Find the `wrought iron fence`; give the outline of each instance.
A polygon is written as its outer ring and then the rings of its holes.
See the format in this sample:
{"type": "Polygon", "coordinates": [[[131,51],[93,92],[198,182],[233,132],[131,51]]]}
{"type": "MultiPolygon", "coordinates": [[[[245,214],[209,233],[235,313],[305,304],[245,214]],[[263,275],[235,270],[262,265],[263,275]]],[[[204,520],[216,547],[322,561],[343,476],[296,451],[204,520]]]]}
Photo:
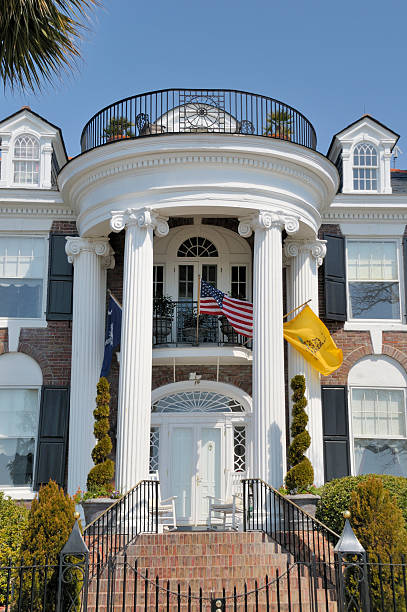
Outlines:
{"type": "Polygon", "coordinates": [[[248,348],[252,348],[252,339],[241,335],[236,332],[224,316],[199,315],[199,323],[197,327],[197,301],[172,302],[172,306],[166,314],[162,314],[161,300],[154,300],[153,309],[153,346],[157,347],[171,345],[205,345],[209,344],[243,346],[248,348]]]}
{"type": "Polygon", "coordinates": [[[316,134],[312,125],[303,114],[287,104],[266,96],[235,90],[197,89],[166,89],[129,97],[109,105],[94,115],[84,127],[81,137],[81,150],[84,152],[99,146],[119,140],[153,136],[201,132],[260,136],[289,141],[312,149],[316,149],[316,134]]]}
{"type": "Polygon", "coordinates": [[[311,562],[314,557],[320,562],[332,563],[334,558],[334,548],[340,537],[275,489],[260,479],[243,479],[243,514],[244,531],[260,530],[268,535],[293,555],[295,560],[299,562],[311,562]]]}
{"type": "Polygon", "coordinates": [[[109,558],[113,557],[123,550],[141,533],[158,533],[158,492],[159,482],[152,480],[143,480],[115,502],[95,520],[85,527],[83,537],[89,550],[92,573],[99,562],[103,566],[109,558]]]}
{"type": "Polygon", "coordinates": [[[126,553],[122,557],[110,558],[104,566],[99,555],[96,565],[89,563],[89,554],[71,552],[61,556],[59,564],[49,563],[27,565],[22,562],[0,566],[0,610],[7,612],[120,612],[124,610],[151,610],[170,612],[177,610],[234,612],[238,611],[265,612],[275,611],[300,612],[407,612],[407,566],[404,558],[397,561],[390,558],[384,561],[373,555],[363,560],[345,560],[338,557],[331,563],[318,561],[315,557],[309,562],[289,562],[283,567],[270,567],[270,572],[261,580],[249,577],[230,579],[219,578],[210,588],[205,587],[205,578],[185,578],[181,580],[169,580],[154,573],[154,569],[139,568],[137,559],[127,558],[126,553]]]}

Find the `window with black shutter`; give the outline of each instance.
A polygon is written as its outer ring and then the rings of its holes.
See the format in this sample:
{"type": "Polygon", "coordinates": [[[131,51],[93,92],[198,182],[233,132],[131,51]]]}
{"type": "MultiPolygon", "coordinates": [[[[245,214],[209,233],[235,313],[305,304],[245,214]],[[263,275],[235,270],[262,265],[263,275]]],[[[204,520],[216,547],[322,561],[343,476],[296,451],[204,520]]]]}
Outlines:
{"type": "Polygon", "coordinates": [[[51,234],[49,242],[49,270],[48,291],[47,314],[47,320],[72,320],[72,299],[73,277],[73,265],[68,262],[65,250],[66,236],[64,235],[51,234]]]}
{"type": "Polygon", "coordinates": [[[347,317],[346,298],[346,271],[345,248],[345,238],[341,236],[329,234],[324,234],[324,238],[327,242],[327,252],[324,261],[325,304],[325,313],[326,319],[333,320],[340,320],[345,321],[347,317]]]}
{"type": "Polygon", "coordinates": [[[347,390],[347,386],[323,386],[321,389],[323,428],[324,462],[325,476],[325,481],[329,481],[335,478],[339,478],[350,475],[349,429],[348,417],[347,390]]]}
{"type": "Polygon", "coordinates": [[[60,486],[64,487],[69,415],[69,388],[44,386],[42,390],[40,413],[34,488],[38,490],[40,486],[47,483],[51,479],[56,481],[60,486]]]}

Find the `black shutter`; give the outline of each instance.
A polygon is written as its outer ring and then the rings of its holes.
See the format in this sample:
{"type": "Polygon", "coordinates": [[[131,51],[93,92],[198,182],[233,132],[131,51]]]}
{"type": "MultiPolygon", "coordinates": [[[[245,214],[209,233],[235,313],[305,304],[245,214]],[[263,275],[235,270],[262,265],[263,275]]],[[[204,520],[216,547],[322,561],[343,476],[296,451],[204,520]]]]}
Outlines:
{"type": "Polygon", "coordinates": [[[48,483],[49,479],[55,480],[60,486],[64,486],[69,414],[69,388],[51,387],[44,386],[42,389],[36,464],[34,487],[37,491],[42,484],[48,483]]]}
{"type": "Polygon", "coordinates": [[[346,274],[345,251],[345,237],[328,234],[324,234],[324,239],[327,240],[327,251],[324,262],[325,300],[325,313],[326,319],[335,320],[346,320],[347,316],[346,299],[346,274]]]}
{"type": "Polygon", "coordinates": [[[405,308],[404,306],[405,313],[406,318],[407,316],[407,237],[403,237],[403,261],[404,279],[405,301],[405,308]]]}
{"type": "Polygon", "coordinates": [[[324,452],[325,482],[333,479],[348,476],[350,471],[349,434],[347,396],[347,387],[343,386],[323,386],[321,390],[322,404],[324,452]]]}
{"type": "Polygon", "coordinates": [[[73,275],[73,266],[69,263],[65,252],[66,236],[50,234],[49,243],[49,268],[48,291],[47,316],[47,320],[72,320],[72,297],[73,275]]]}

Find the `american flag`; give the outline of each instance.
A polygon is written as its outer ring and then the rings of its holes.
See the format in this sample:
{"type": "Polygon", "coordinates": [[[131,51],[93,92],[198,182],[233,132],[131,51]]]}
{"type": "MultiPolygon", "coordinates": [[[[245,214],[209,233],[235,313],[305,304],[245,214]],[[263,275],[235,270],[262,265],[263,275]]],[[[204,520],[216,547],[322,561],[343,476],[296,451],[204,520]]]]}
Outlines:
{"type": "Polygon", "coordinates": [[[220,315],[224,315],[235,330],[240,334],[249,337],[253,337],[253,307],[252,303],[227,296],[227,295],[214,287],[208,282],[201,280],[199,311],[200,314],[220,315]]]}

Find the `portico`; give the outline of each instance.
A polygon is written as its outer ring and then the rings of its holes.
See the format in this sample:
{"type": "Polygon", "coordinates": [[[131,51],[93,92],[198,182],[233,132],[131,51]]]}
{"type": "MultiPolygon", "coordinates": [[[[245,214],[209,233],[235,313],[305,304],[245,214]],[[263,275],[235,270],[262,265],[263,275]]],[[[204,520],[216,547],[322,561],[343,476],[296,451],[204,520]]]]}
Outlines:
{"type": "MultiPolygon", "coordinates": [[[[231,350],[226,363],[238,365],[246,354],[252,370],[250,427],[246,431],[246,464],[251,476],[261,478],[276,487],[281,485],[286,469],[286,417],[282,323],[283,309],[283,247],[288,264],[287,302],[293,307],[311,298],[313,310],[317,312],[317,269],[325,253],[324,243],[316,238],[321,214],[329,206],[337,187],[337,172],[333,165],[313,150],[289,140],[237,133],[232,136],[219,129],[186,134],[174,133],[165,137],[120,140],[88,151],[71,161],[60,173],[60,187],[76,209],[80,238],[68,240],[67,251],[75,265],[74,300],[77,320],[83,320],[83,326],[74,328],[72,355],[76,374],[72,376],[70,440],[79,440],[70,450],[68,482],[71,493],[85,485],[93,443],[92,420],[93,401],[102,358],[106,279],[106,255],[112,265],[109,232],[124,232],[122,341],[120,351],[116,468],[116,487],[125,492],[149,474],[150,440],[152,401],[151,378],[153,363],[153,270],[156,245],[177,235],[179,224],[173,224],[172,219],[235,219],[237,231],[217,229],[218,235],[211,233],[211,223],[199,225],[199,234],[228,254],[228,261],[218,253],[218,259],[207,262],[216,268],[218,288],[229,292],[230,265],[244,263],[250,272],[251,280],[247,298],[251,296],[254,304],[254,326],[253,349],[242,348],[239,357],[231,350]],[[105,244],[106,253],[99,255],[91,245],[105,244]],[[87,374],[89,362],[94,363],[92,378],[87,374]],[[71,255],[74,243],[80,251],[78,255],[71,255]]],[[[191,434],[185,434],[186,418],[177,417],[178,434],[167,421],[160,434],[165,433],[166,439],[159,451],[160,473],[170,465],[173,446],[167,442],[181,435],[180,443],[198,436],[199,448],[216,448],[224,434],[218,420],[207,417],[204,411],[191,434]]],[[[312,445],[310,451],[318,483],[323,477],[321,448],[322,438],[319,378],[307,369],[302,359],[289,351],[289,376],[303,371],[307,378],[312,445]]],[[[185,344],[159,348],[159,363],[175,364],[180,365],[192,364],[197,371],[207,363],[217,363],[226,356],[221,334],[217,340],[193,347],[194,358],[188,357],[185,344]]],[[[173,285],[163,275],[164,292],[177,301],[181,298],[175,291],[179,270],[174,259],[173,285]]],[[[220,474],[232,468],[233,437],[230,433],[229,449],[221,452],[220,474]]],[[[201,454],[195,464],[194,477],[200,474],[201,454]]],[[[179,259],[180,264],[194,268],[193,260],[179,259]]],[[[209,380],[204,384],[215,393],[216,383],[209,380]]],[[[194,237],[193,226],[188,225],[188,236],[194,237]]]]}

